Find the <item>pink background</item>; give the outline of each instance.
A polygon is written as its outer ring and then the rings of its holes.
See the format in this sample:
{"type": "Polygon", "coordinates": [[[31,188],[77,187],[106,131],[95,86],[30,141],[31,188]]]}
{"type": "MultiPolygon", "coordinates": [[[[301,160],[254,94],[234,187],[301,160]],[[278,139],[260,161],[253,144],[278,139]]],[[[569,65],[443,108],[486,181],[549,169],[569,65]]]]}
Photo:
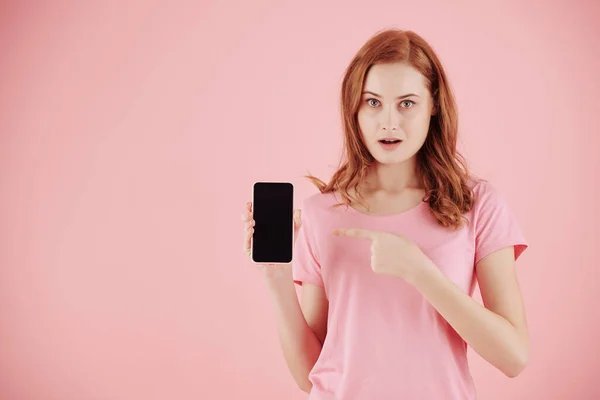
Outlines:
{"type": "Polygon", "coordinates": [[[242,253],[243,226],[240,217],[255,180],[287,180],[295,183],[297,204],[316,190],[301,176],[310,171],[326,180],[332,174],[342,147],[337,97],[344,68],[368,36],[385,27],[412,28],[436,48],[454,85],[460,109],[461,147],[474,171],[489,179],[508,197],[532,246],[518,264],[532,338],[531,361],[521,376],[511,381],[471,351],[470,359],[480,399],[587,399],[600,398],[599,361],[600,313],[598,309],[598,177],[600,61],[598,45],[600,8],[597,2],[475,2],[319,2],[263,1],[163,2],[143,1],[24,5],[3,2],[0,18],[0,359],[0,398],[13,400],[305,399],[290,377],[280,352],[270,298],[259,276],[242,253]]]}

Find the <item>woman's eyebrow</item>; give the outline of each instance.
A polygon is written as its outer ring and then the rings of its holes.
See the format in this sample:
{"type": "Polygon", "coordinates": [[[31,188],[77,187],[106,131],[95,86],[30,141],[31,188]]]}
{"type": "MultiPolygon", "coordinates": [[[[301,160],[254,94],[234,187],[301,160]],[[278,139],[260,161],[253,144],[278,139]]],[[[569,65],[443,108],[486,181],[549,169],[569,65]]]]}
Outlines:
{"type": "MultiPolygon", "coordinates": [[[[401,95],[403,96],[399,96],[395,99],[401,99],[406,98],[412,96],[420,97],[418,95],[413,93],[408,93],[410,94],[401,95]]],[[[381,97],[381,96],[373,92],[369,91],[365,91],[361,93],[364,95],[365,94],[369,94],[373,95],[377,97],[381,97]]]]}

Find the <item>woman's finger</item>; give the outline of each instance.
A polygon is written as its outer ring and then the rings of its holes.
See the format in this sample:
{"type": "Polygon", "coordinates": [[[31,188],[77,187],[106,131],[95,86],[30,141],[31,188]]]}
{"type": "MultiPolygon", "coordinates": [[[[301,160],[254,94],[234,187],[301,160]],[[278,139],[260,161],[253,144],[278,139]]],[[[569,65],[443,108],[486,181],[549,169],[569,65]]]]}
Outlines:
{"type": "Polygon", "coordinates": [[[245,230],[248,231],[249,229],[250,228],[255,226],[255,220],[252,220],[245,222],[245,230]]]}
{"type": "Polygon", "coordinates": [[[251,202],[247,202],[246,204],[246,208],[244,212],[241,217],[242,221],[247,222],[251,220],[252,218],[252,204],[251,202]]]}
{"type": "Polygon", "coordinates": [[[254,232],[254,228],[250,228],[247,232],[246,234],[244,246],[244,250],[250,258],[251,252],[251,239],[254,232]]]}
{"type": "Polygon", "coordinates": [[[301,217],[301,211],[302,210],[298,209],[294,211],[294,226],[296,230],[299,229],[302,224],[301,217]]]}

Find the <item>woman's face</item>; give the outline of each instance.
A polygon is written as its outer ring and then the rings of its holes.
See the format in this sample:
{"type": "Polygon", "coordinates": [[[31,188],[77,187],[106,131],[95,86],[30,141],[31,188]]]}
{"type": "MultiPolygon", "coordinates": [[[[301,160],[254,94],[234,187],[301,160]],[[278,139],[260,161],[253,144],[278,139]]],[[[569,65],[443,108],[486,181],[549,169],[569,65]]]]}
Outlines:
{"type": "Polygon", "coordinates": [[[422,146],[428,133],[433,103],[425,77],[412,67],[404,63],[388,63],[373,65],[366,76],[357,116],[359,126],[364,143],[377,162],[384,164],[394,164],[403,162],[413,157],[422,146]]]}

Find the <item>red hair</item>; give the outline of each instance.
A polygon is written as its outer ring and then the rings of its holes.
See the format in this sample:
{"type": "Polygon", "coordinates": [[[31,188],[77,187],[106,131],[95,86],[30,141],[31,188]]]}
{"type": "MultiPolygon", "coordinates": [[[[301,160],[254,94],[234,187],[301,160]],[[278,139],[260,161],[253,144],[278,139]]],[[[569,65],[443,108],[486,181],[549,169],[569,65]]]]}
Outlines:
{"type": "Polygon", "coordinates": [[[344,132],[345,156],[330,181],[326,183],[311,175],[307,176],[322,193],[339,191],[344,202],[337,205],[348,205],[353,201],[365,205],[359,190],[366,175],[367,168],[375,161],[362,140],[357,118],[365,77],[372,65],[393,62],[403,62],[418,70],[426,79],[436,112],[432,115],[429,130],[424,144],[417,154],[417,167],[426,191],[425,198],[440,225],[454,229],[460,228],[463,223],[462,215],[473,208],[473,195],[469,181],[470,176],[464,157],[457,151],[458,121],[457,105],[445,72],[439,59],[429,44],[415,32],[391,28],[381,31],[369,39],[359,50],[346,70],[341,89],[341,114],[344,132]],[[358,197],[354,197],[348,192],[348,188],[355,188],[358,197]]]}

